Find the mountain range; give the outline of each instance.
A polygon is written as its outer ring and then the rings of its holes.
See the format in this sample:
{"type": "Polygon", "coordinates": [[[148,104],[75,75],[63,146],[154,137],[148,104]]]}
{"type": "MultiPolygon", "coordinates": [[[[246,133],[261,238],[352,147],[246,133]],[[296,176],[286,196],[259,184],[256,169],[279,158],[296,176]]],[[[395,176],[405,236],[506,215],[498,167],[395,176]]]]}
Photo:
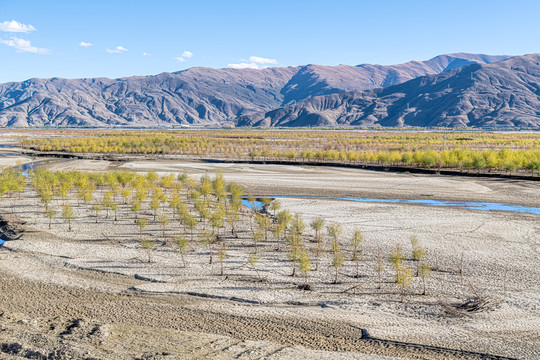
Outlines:
{"type": "Polygon", "coordinates": [[[195,68],[152,76],[139,76],[117,79],[100,78],[84,79],[30,79],[26,81],[0,84],[0,126],[145,126],[170,125],[303,126],[518,126],[540,127],[540,68],[537,55],[514,57],[458,53],[438,56],[426,61],[414,61],[397,65],[361,65],[273,67],[260,70],[195,68]]]}
{"type": "Polygon", "coordinates": [[[448,127],[540,127],[540,55],[525,55],[490,64],[477,63],[443,72],[439,74],[419,77],[397,85],[365,91],[355,91],[316,97],[297,104],[240,117],[236,123],[240,126],[360,126],[364,127],[381,126],[401,127],[406,126],[429,127],[441,126],[448,127]]]}

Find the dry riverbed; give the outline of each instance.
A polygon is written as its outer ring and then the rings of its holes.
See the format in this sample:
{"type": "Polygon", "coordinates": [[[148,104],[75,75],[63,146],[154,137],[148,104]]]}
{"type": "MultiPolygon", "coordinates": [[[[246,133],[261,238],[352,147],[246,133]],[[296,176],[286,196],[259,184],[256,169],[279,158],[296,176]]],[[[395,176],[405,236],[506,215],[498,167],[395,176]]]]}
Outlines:
{"type": "MultiPolygon", "coordinates": [[[[430,359],[481,358],[487,354],[534,360],[540,356],[540,269],[540,216],[502,212],[485,212],[454,208],[440,208],[403,204],[360,203],[323,199],[280,199],[285,209],[302,214],[307,223],[317,215],[344,226],[344,244],[357,226],[364,232],[364,258],[359,267],[361,277],[357,279],[348,246],[345,253],[346,265],[340,269],[339,284],[332,284],[333,276],[328,253],[317,270],[309,274],[312,291],[298,290],[304,279],[290,276],[292,267],[274,239],[263,243],[257,271],[247,266],[246,249],[253,247],[246,226],[241,230],[241,239],[228,249],[224,276],[219,276],[219,263],[210,265],[207,250],[199,245],[186,258],[188,268],[182,268],[178,251],[162,245],[153,252],[154,262],[147,264],[145,252],[140,248],[133,219],[120,212],[117,223],[110,218],[96,223],[91,213],[81,209],[72,232],[57,218],[51,231],[34,197],[29,193],[15,203],[3,198],[0,207],[4,218],[24,232],[19,240],[6,242],[0,250],[0,352],[15,357],[34,352],[47,356],[56,352],[60,358],[133,358],[292,359],[300,357],[315,359],[422,358],[430,359]],[[406,254],[410,254],[409,238],[415,234],[427,249],[429,262],[438,269],[428,281],[428,295],[422,297],[422,283],[417,277],[408,289],[405,302],[401,304],[390,265],[386,263],[380,290],[375,265],[378,251],[386,257],[396,243],[402,244],[406,254]],[[489,299],[492,307],[461,317],[448,313],[448,308],[478,296],[489,299]],[[464,272],[460,277],[461,253],[464,272]]],[[[78,169],[96,171],[118,168],[139,171],[157,170],[160,174],[185,172],[196,177],[222,169],[226,180],[240,182],[256,195],[323,196],[484,201],[540,206],[538,182],[398,174],[326,167],[222,164],[197,162],[147,161],[112,163],[106,161],[76,160],[49,165],[56,170],[78,169]]],[[[159,240],[160,227],[155,224],[146,231],[159,240]]]]}

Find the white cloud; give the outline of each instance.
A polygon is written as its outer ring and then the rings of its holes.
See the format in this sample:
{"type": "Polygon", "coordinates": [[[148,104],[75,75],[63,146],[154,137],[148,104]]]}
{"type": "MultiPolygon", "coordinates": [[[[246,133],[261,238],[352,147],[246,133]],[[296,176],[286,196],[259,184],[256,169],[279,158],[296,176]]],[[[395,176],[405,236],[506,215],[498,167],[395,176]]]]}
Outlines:
{"type": "Polygon", "coordinates": [[[7,32],[27,33],[36,30],[34,26],[20,23],[14,20],[10,20],[12,21],[5,21],[0,23],[0,31],[7,32]]]}
{"type": "Polygon", "coordinates": [[[13,37],[12,39],[8,40],[4,40],[0,39],[0,43],[7,45],[16,49],[20,52],[27,52],[39,54],[44,54],[48,53],[48,49],[39,48],[32,46],[30,41],[23,39],[13,37]]]}
{"type": "Polygon", "coordinates": [[[143,52],[142,55],[145,56],[151,56],[151,54],[146,52],[143,52]]]}
{"type": "Polygon", "coordinates": [[[184,62],[188,60],[186,59],[192,58],[194,54],[191,52],[186,50],[180,55],[182,56],[176,57],[176,60],[180,62],[184,62]]]}
{"type": "Polygon", "coordinates": [[[264,69],[274,64],[278,64],[278,61],[275,59],[266,58],[255,56],[251,56],[247,59],[240,59],[241,63],[233,64],[226,65],[231,68],[241,69],[245,68],[256,69],[264,69]]]}
{"type": "Polygon", "coordinates": [[[113,49],[108,49],[107,47],[106,51],[109,53],[118,53],[127,52],[128,50],[128,49],[122,46],[117,46],[113,49]]]}
{"type": "Polygon", "coordinates": [[[236,64],[228,64],[227,66],[231,68],[240,69],[248,68],[251,69],[259,69],[258,65],[255,63],[240,63],[236,64]]]}
{"type": "Polygon", "coordinates": [[[82,47],[89,47],[93,46],[93,44],[89,42],[80,42],[79,46],[82,47]]]}
{"type": "Polygon", "coordinates": [[[262,64],[278,64],[277,60],[275,59],[266,58],[254,56],[250,56],[249,58],[249,62],[253,63],[262,64]]]}

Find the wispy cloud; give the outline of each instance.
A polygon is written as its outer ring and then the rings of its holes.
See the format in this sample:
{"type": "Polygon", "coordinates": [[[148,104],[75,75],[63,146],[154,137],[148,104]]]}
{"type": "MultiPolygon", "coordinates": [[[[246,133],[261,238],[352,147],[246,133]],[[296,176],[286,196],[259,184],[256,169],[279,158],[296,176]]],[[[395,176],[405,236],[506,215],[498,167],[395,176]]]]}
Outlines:
{"type": "Polygon", "coordinates": [[[108,49],[107,47],[106,51],[109,53],[120,53],[127,52],[128,50],[128,49],[122,46],[117,46],[113,49],[108,49]]]}
{"type": "Polygon", "coordinates": [[[49,52],[47,49],[42,48],[38,48],[34,46],[32,46],[30,41],[28,40],[27,40],[14,37],[12,39],[8,40],[4,40],[0,39],[0,43],[1,43],[14,48],[18,51],[21,52],[27,52],[39,54],[45,54],[49,52]]]}
{"type": "Polygon", "coordinates": [[[93,44],[89,42],[80,42],[79,45],[81,47],[89,47],[93,46],[93,44]]]}
{"type": "Polygon", "coordinates": [[[268,58],[254,56],[250,56],[249,58],[249,62],[253,63],[262,64],[278,64],[277,60],[268,58]]]}
{"type": "Polygon", "coordinates": [[[258,65],[254,63],[239,63],[235,64],[228,64],[227,66],[231,68],[240,69],[246,68],[253,69],[259,69],[258,65]]]}
{"type": "Polygon", "coordinates": [[[23,33],[27,33],[36,30],[34,26],[20,23],[14,20],[10,20],[12,21],[5,21],[0,23],[0,31],[6,32],[23,33]]]}
{"type": "Polygon", "coordinates": [[[143,52],[142,55],[145,56],[151,56],[151,53],[143,52]]]}
{"type": "Polygon", "coordinates": [[[175,59],[180,62],[184,62],[186,61],[194,55],[191,51],[185,50],[180,56],[175,59]]]}
{"type": "Polygon", "coordinates": [[[228,64],[228,67],[233,68],[239,69],[243,68],[258,69],[265,68],[273,64],[278,64],[278,61],[275,59],[261,57],[255,56],[251,56],[247,59],[240,59],[241,63],[233,64],[228,64]]]}

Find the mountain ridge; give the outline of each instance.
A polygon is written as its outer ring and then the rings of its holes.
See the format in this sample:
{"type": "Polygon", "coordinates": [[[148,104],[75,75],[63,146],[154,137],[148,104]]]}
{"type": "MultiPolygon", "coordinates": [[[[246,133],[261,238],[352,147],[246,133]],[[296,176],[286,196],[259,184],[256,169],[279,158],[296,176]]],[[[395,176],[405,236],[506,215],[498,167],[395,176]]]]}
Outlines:
{"type": "Polygon", "coordinates": [[[540,54],[511,57],[503,61],[490,64],[473,64],[433,75],[422,76],[393,86],[359,92],[355,91],[314,97],[301,103],[280,108],[264,113],[257,113],[240,117],[237,122],[238,126],[421,126],[474,127],[540,127],[540,54]]]}
{"type": "Polygon", "coordinates": [[[43,79],[35,78],[24,81],[0,84],[0,126],[102,126],[209,125],[233,124],[235,119],[301,102],[317,96],[342,93],[352,90],[364,90],[372,87],[391,86],[420,76],[443,72],[448,68],[463,64],[496,62],[509,57],[502,55],[496,56],[458,53],[441,55],[425,61],[416,61],[395,65],[375,65],[371,64],[327,66],[310,64],[302,66],[274,67],[259,70],[226,68],[220,69],[197,67],[176,72],[145,76],[134,76],[115,79],[103,78],[64,79],[60,78],[43,79]]]}

